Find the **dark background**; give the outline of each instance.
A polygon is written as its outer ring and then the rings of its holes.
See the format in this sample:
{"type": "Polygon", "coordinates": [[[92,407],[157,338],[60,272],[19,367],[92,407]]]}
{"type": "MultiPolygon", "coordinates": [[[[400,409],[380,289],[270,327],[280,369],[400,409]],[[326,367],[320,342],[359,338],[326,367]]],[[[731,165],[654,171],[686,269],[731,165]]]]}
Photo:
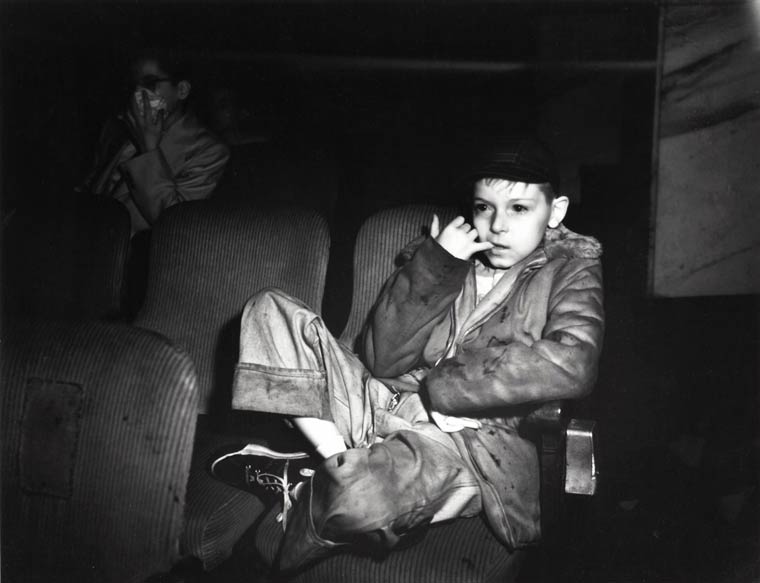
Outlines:
{"type": "Polygon", "coordinates": [[[458,172],[468,151],[486,136],[516,129],[535,129],[565,161],[562,178],[573,203],[566,223],[572,229],[597,236],[605,246],[607,333],[597,389],[575,412],[598,421],[601,492],[591,500],[575,501],[580,511],[568,533],[568,580],[621,581],[758,581],[757,487],[758,413],[758,300],[753,296],[665,299],[646,295],[651,176],[660,8],[654,3],[308,2],[202,3],[168,2],[6,2],[2,4],[2,206],[4,214],[23,204],[54,205],[70,196],[88,168],[99,130],[107,117],[126,103],[125,62],[131,48],[160,45],[186,48],[197,64],[193,91],[197,108],[213,123],[210,105],[215,91],[230,90],[245,113],[244,130],[278,154],[276,166],[257,167],[249,154],[260,146],[233,145],[233,162],[241,173],[229,179],[229,190],[269,172],[265,185],[281,181],[290,188],[255,196],[277,196],[318,207],[329,218],[334,246],[323,313],[332,330],[339,333],[347,315],[352,241],[361,220],[375,210],[405,201],[455,201],[458,172]],[[682,444],[706,444],[700,467],[689,467],[677,453],[682,444]],[[742,492],[751,492],[738,513],[725,512],[726,500],[742,492]]]}

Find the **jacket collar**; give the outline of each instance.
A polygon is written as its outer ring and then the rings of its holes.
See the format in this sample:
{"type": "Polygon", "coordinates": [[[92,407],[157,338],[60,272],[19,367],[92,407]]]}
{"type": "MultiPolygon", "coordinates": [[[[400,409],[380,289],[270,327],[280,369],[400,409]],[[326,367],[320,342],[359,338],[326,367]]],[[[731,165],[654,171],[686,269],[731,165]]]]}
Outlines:
{"type": "Polygon", "coordinates": [[[517,281],[523,276],[545,265],[549,260],[559,258],[574,258],[597,259],[602,255],[602,246],[595,238],[578,234],[561,224],[556,228],[546,228],[543,243],[525,258],[510,268],[484,298],[475,307],[475,267],[473,266],[455,306],[457,324],[456,329],[457,340],[451,346],[449,352],[453,353],[464,332],[481,324],[507,299],[517,281]]]}
{"type": "Polygon", "coordinates": [[[548,259],[562,258],[577,259],[599,259],[602,254],[602,247],[598,240],[591,236],[581,235],[570,230],[561,223],[557,228],[547,228],[544,236],[543,249],[548,259]]]}
{"type": "Polygon", "coordinates": [[[602,247],[598,240],[593,237],[579,234],[567,228],[563,223],[555,228],[546,228],[542,244],[524,259],[510,269],[518,271],[531,270],[543,266],[548,260],[560,258],[577,259],[598,259],[602,254],[602,247]]]}

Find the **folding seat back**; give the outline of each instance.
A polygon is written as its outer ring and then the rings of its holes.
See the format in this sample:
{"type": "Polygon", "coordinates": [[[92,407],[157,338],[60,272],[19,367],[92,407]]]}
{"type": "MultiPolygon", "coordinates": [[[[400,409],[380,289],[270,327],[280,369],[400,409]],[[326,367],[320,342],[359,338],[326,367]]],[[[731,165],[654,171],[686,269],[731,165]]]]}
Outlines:
{"type": "Polygon", "coordinates": [[[3,579],[9,581],[61,581],[131,583],[145,580],[150,574],[166,570],[177,558],[198,401],[197,381],[193,366],[187,355],[157,334],[113,322],[37,322],[32,324],[16,322],[4,331],[0,378],[2,382],[2,535],[3,579]]]}
{"type": "Polygon", "coordinates": [[[6,318],[67,319],[117,318],[122,312],[123,287],[130,235],[130,224],[128,212],[119,202],[105,197],[84,196],[58,207],[36,207],[22,206],[11,216],[3,233],[3,290],[6,318]]]}
{"type": "Polygon", "coordinates": [[[325,219],[311,208],[255,205],[248,203],[211,199],[177,205],[167,210],[155,225],[152,237],[146,298],[134,324],[162,333],[190,354],[198,371],[200,392],[199,409],[200,417],[188,490],[186,513],[186,530],[183,536],[183,555],[199,558],[206,570],[213,569],[231,555],[235,543],[260,515],[264,508],[257,497],[211,478],[207,468],[212,456],[219,447],[250,439],[252,428],[229,415],[232,379],[239,352],[240,320],[246,301],[263,287],[278,287],[299,298],[319,312],[323,296],[329,249],[329,231],[325,219]]]}
{"type": "Polygon", "coordinates": [[[320,311],[329,249],[329,233],[325,220],[315,211],[298,207],[235,204],[211,199],[177,205],[167,210],[156,225],[152,236],[146,297],[134,324],[162,333],[189,352],[198,369],[200,392],[199,413],[229,410],[232,376],[238,356],[239,322],[245,302],[259,289],[271,286],[280,287],[320,311]]]}
{"type": "Polygon", "coordinates": [[[433,205],[417,204],[394,207],[377,212],[368,218],[361,227],[357,236],[354,251],[353,289],[349,316],[341,335],[341,340],[352,347],[356,342],[370,311],[387,279],[399,265],[399,254],[406,245],[427,233],[434,214],[438,214],[442,227],[456,216],[456,210],[452,207],[433,205]]]}

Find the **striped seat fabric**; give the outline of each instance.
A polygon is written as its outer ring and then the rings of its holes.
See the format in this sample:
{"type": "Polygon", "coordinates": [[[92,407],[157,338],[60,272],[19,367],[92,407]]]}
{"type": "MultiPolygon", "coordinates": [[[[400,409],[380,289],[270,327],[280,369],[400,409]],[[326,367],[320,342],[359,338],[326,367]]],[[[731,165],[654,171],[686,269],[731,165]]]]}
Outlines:
{"type": "Polygon", "coordinates": [[[210,199],[185,203],[167,209],[155,226],[152,237],[146,298],[133,324],[160,332],[188,351],[197,367],[200,389],[199,414],[229,410],[233,371],[238,358],[240,317],[246,301],[263,287],[278,287],[299,298],[318,311],[321,305],[329,250],[329,232],[325,219],[314,210],[289,206],[254,206],[210,199]]]}
{"type": "MultiPolygon", "coordinates": [[[[295,575],[287,581],[293,583],[373,583],[504,583],[513,581],[526,555],[521,551],[510,554],[494,536],[482,519],[476,517],[432,526],[421,540],[408,548],[395,550],[383,558],[344,553],[334,555],[295,575]]],[[[265,562],[272,564],[283,535],[281,524],[276,522],[275,517],[280,508],[275,508],[263,518],[255,538],[255,545],[265,562]]]]}
{"type": "Polygon", "coordinates": [[[185,554],[200,559],[205,569],[211,570],[230,556],[236,542],[261,514],[263,506],[257,498],[211,477],[207,469],[214,452],[221,447],[250,440],[251,436],[242,429],[231,429],[227,414],[230,410],[232,378],[239,354],[240,319],[246,301],[263,287],[278,287],[302,300],[319,312],[322,301],[329,250],[329,232],[326,221],[315,210],[290,206],[254,206],[246,202],[210,199],[177,205],[167,210],[155,225],[152,239],[146,298],[134,324],[162,333],[189,353],[198,370],[200,398],[198,412],[200,416],[188,491],[183,549],[185,554]]]}
{"type": "Polygon", "coordinates": [[[341,338],[347,345],[354,346],[370,311],[384,283],[398,266],[399,254],[405,246],[415,239],[427,233],[434,214],[438,214],[442,227],[456,216],[456,210],[452,207],[433,205],[417,204],[394,207],[377,212],[368,218],[361,227],[357,236],[354,252],[353,290],[348,320],[341,334],[341,338]]]}
{"type": "Polygon", "coordinates": [[[5,334],[2,345],[2,531],[3,581],[61,581],[130,583],[144,581],[149,575],[168,570],[177,559],[198,399],[197,380],[193,366],[187,355],[158,334],[120,324],[100,322],[39,322],[32,324],[15,323],[5,334]]]}

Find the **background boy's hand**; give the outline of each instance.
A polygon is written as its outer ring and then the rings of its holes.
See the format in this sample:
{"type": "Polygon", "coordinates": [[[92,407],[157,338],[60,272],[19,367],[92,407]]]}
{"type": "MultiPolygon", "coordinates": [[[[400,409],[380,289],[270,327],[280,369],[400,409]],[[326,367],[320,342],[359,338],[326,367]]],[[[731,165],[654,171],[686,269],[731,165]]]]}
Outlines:
{"type": "Polygon", "coordinates": [[[430,228],[430,235],[448,252],[455,257],[464,260],[469,260],[471,256],[478,252],[492,248],[492,244],[488,242],[477,242],[478,233],[462,216],[458,216],[441,230],[439,217],[435,213],[430,228]]]}
{"type": "Polygon", "coordinates": [[[162,134],[166,113],[165,109],[160,109],[156,112],[151,108],[147,91],[143,90],[141,94],[143,107],[141,112],[134,98],[131,103],[129,119],[136,146],[140,152],[144,152],[156,150],[162,134]]]}

